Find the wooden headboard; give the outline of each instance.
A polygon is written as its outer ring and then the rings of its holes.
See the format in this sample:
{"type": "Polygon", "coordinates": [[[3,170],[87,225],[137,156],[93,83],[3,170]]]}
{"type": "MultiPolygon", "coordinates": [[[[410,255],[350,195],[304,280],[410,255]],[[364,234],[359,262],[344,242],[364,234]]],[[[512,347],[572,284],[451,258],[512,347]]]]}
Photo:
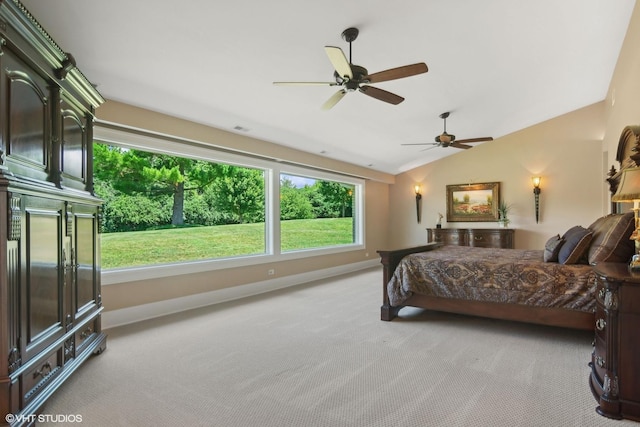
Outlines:
{"type": "MultiPolygon", "coordinates": [[[[622,170],[640,166],[640,126],[626,126],[623,130],[620,137],[616,155],[616,159],[619,164],[619,168],[618,172],[613,165],[608,174],[607,182],[609,183],[609,189],[612,197],[616,193],[621,176],[622,170]]],[[[621,203],[611,202],[611,213],[621,213],[621,203]]]]}

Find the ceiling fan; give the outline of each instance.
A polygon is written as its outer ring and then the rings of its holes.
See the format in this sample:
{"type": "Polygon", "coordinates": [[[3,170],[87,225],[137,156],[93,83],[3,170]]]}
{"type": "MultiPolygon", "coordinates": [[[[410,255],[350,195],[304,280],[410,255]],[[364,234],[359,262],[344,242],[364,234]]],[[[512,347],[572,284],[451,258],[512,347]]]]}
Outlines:
{"type": "Polygon", "coordinates": [[[488,141],[492,141],[493,137],[485,137],[457,140],[455,135],[446,132],[446,120],[449,116],[450,112],[441,113],[439,117],[444,120],[444,128],[443,133],[435,137],[435,142],[431,143],[418,143],[400,144],[403,145],[432,145],[428,149],[438,147],[453,147],[463,149],[468,149],[473,147],[465,144],[488,141]]]}
{"type": "Polygon", "coordinates": [[[349,61],[340,47],[325,46],[325,51],[334,68],[334,81],[328,82],[274,82],[275,85],[317,85],[340,86],[340,90],[330,97],[322,106],[322,110],[329,110],[334,106],[349,92],[358,91],[376,99],[395,105],[403,102],[404,98],[390,92],[368,85],[372,83],[376,83],[403,78],[428,72],[428,66],[424,63],[418,63],[399,67],[375,73],[369,74],[367,69],[361,66],[353,64],[351,60],[351,44],[358,37],[359,29],[351,27],[343,31],[342,38],[349,43],[349,61]]]}

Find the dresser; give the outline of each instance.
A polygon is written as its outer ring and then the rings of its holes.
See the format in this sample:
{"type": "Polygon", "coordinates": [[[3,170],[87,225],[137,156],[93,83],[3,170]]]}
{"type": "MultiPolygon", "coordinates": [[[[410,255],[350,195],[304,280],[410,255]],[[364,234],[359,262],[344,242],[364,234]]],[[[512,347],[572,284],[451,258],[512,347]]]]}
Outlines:
{"type": "Polygon", "coordinates": [[[18,1],[0,0],[0,173],[0,415],[2,422],[12,426],[33,425],[47,400],[92,354],[102,352],[106,346],[106,337],[101,328],[101,300],[99,244],[101,201],[93,195],[92,151],[94,111],[104,100],[82,73],[76,68],[73,56],[63,51],[18,1]]]}
{"type": "Polygon", "coordinates": [[[514,230],[507,228],[499,228],[495,229],[483,228],[429,228],[427,231],[427,238],[428,242],[432,242],[441,243],[445,245],[452,245],[494,248],[514,248],[514,230]]]}
{"type": "Polygon", "coordinates": [[[589,365],[591,369],[589,380],[591,390],[598,404],[596,411],[603,416],[616,419],[625,418],[640,421],[640,272],[629,272],[627,264],[618,263],[601,263],[594,266],[597,277],[594,347],[589,365]]]}

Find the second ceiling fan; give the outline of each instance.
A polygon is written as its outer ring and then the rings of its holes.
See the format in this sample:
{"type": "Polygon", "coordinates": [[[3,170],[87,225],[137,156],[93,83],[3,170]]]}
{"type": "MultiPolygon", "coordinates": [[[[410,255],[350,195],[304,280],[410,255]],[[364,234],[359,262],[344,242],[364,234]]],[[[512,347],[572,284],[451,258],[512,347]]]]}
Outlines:
{"type": "Polygon", "coordinates": [[[480,142],[493,141],[493,137],[483,137],[457,140],[455,135],[447,133],[446,128],[446,120],[449,116],[450,112],[441,113],[439,117],[444,120],[444,128],[443,133],[435,137],[435,142],[431,143],[416,143],[400,144],[403,145],[431,145],[428,149],[438,147],[452,147],[462,149],[468,149],[473,147],[465,144],[480,142]]]}
{"type": "Polygon", "coordinates": [[[274,82],[275,85],[317,85],[340,86],[340,90],[333,95],[323,104],[322,109],[329,110],[334,106],[349,92],[358,91],[376,99],[395,105],[403,102],[404,98],[390,92],[368,85],[372,83],[376,83],[403,78],[428,72],[428,66],[424,63],[418,63],[399,67],[371,74],[364,67],[353,64],[351,60],[351,43],[358,37],[359,29],[351,27],[342,32],[342,38],[349,43],[349,58],[348,61],[342,49],[332,46],[325,46],[325,51],[334,68],[334,81],[330,82],[274,82]]]}

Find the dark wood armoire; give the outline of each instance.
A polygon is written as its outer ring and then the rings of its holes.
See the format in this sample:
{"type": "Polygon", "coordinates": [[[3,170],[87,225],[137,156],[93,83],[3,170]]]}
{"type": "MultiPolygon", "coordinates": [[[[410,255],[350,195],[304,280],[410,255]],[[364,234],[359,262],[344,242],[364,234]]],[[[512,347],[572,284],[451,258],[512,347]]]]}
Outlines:
{"type": "Polygon", "coordinates": [[[105,100],[76,67],[74,57],[59,47],[18,0],[0,0],[0,407],[1,423],[16,425],[34,424],[46,401],[55,391],[91,354],[102,352],[106,346],[106,335],[101,331],[100,314],[102,309],[100,279],[99,226],[101,201],[93,195],[92,170],[92,127],[95,109],[105,100]]]}

